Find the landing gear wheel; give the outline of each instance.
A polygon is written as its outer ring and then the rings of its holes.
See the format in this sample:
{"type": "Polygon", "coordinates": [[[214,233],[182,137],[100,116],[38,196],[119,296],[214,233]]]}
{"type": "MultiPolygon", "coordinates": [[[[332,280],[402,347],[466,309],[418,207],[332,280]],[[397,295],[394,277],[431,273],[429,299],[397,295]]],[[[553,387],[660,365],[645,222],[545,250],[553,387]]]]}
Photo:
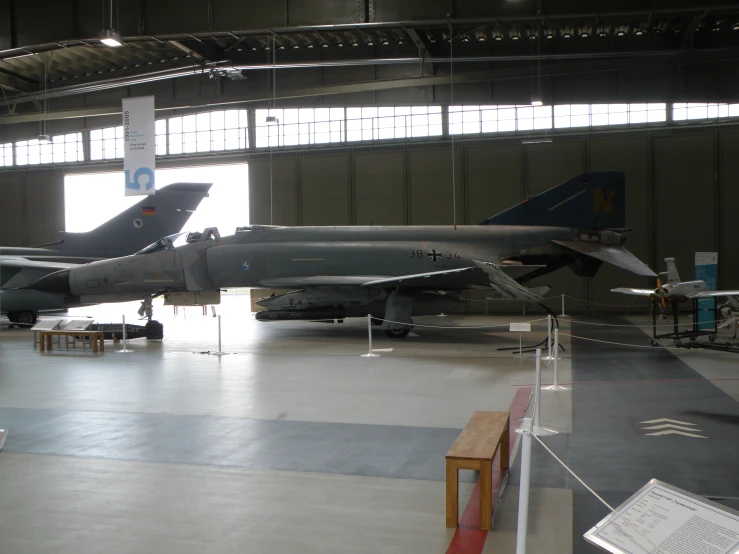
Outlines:
{"type": "Polygon", "coordinates": [[[708,339],[709,339],[710,342],[714,342],[717,338],[717,335],[713,334],[714,335],[709,335],[708,339]]]}
{"type": "Polygon", "coordinates": [[[405,328],[407,329],[395,330],[391,330],[389,329],[384,331],[387,336],[391,338],[406,338],[410,331],[410,329],[405,328]]]}
{"type": "Polygon", "coordinates": [[[656,339],[652,339],[651,344],[652,347],[658,347],[660,345],[658,341],[656,339]]]}
{"type": "Polygon", "coordinates": [[[163,326],[159,321],[151,320],[146,323],[145,328],[145,335],[148,341],[161,341],[163,338],[163,326]]]}
{"type": "Polygon", "coordinates": [[[18,325],[22,327],[33,326],[38,320],[37,315],[32,311],[21,311],[19,312],[14,312],[15,318],[15,322],[21,325],[18,325]]]}

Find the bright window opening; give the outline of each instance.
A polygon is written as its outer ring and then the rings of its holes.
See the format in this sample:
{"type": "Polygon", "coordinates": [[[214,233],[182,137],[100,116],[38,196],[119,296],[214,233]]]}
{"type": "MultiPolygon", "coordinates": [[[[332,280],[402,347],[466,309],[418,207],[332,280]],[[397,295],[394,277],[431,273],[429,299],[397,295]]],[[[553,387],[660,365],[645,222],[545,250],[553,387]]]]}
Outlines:
{"type": "MultiPolygon", "coordinates": [[[[220,166],[161,169],[156,170],[156,188],[160,189],[169,184],[180,182],[195,182],[214,183],[209,194],[190,218],[183,230],[202,230],[206,227],[217,226],[222,235],[235,233],[235,227],[249,225],[248,164],[233,164],[220,166]]],[[[123,171],[106,173],[86,174],[70,174],[65,176],[65,210],[66,232],[86,232],[97,227],[140,200],[139,196],[125,197],[123,171]]]]}
{"type": "Polygon", "coordinates": [[[732,117],[739,117],[739,104],[711,103],[675,103],[673,106],[673,120],[678,121],[700,119],[714,119],[732,117]]]}
{"type": "Polygon", "coordinates": [[[255,139],[256,147],[270,147],[335,143],[344,141],[344,121],[345,113],[344,108],[302,108],[300,109],[261,109],[255,110],[255,139]]]}
{"type": "Polygon", "coordinates": [[[15,142],[16,165],[32,165],[54,163],[76,162],[84,160],[82,141],[82,133],[71,133],[69,134],[53,136],[50,141],[41,142],[36,139],[24,141],[15,142]]]}
{"type": "Polygon", "coordinates": [[[168,154],[176,154],[244,149],[248,147],[247,118],[247,110],[228,110],[224,111],[216,111],[171,118],[167,119],[168,129],[168,154]]]}
{"type": "Polygon", "coordinates": [[[4,144],[0,144],[0,166],[13,166],[13,147],[12,143],[6,143],[4,144]]]}
{"type": "Polygon", "coordinates": [[[442,118],[440,106],[415,106],[411,107],[372,107],[346,108],[346,141],[366,141],[436,136],[442,136],[442,118]]]}

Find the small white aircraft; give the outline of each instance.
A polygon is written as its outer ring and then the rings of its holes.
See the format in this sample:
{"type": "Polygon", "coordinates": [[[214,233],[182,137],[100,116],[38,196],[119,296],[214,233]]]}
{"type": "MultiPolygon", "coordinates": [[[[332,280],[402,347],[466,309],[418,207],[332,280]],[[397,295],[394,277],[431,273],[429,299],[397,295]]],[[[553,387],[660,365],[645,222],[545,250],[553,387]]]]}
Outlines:
{"type": "Polygon", "coordinates": [[[631,295],[649,297],[653,300],[658,300],[664,309],[666,302],[677,303],[697,299],[706,299],[716,297],[739,297],[739,290],[714,291],[709,290],[705,282],[701,280],[691,281],[680,281],[674,258],[666,258],[667,271],[659,274],[667,276],[667,284],[663,284],[657,276],[657,288],[652,290],[648,289],[620,288],[611,289],[614,292],[631,295]]]}

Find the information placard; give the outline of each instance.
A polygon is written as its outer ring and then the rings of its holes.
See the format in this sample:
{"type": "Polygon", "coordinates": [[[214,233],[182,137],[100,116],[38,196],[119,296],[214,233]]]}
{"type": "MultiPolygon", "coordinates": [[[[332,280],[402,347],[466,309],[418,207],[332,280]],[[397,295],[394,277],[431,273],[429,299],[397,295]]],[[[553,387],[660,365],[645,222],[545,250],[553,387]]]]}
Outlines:
{"type": "Polygon", "coordinates": [[[586,540],[608,552],[616,554],[739,554],[739,512],[655,479],[653,479],[623,504],[584,535],[586,540]]]}
{"type": "Polygon", "coordinates": [[[30,330],[34,331],[55,330],[60,328],[60,324],[62,323],[63,319],[42,319],[37,321],[37,323],[30,330]]]}
{"type": "Polygon", "coordinates": [[[72,320],[64,327],[63,331],[79,331],[88,330],[92,323],[92,320],[72,320]]]}
{"type": "Polygon", "coordinates": [[[522,323],[510,323],[510,332],[531,332],[531,322],[524,322],[522,323]]]}

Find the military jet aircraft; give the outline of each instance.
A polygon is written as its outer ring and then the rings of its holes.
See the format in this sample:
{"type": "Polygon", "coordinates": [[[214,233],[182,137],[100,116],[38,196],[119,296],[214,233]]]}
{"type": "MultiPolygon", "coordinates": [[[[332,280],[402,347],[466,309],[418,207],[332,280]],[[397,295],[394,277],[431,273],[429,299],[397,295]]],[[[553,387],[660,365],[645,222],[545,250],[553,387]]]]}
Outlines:
{"type": "Polygon", "coordinates": [[[667,276],[667,284],[663,284],[661,279],[657,276],[657,289],[639,289],[620,287],[611,290],[613,292],[631,295],[648,297],[660,303],[664,309],[666,302],[679,303],[696,299],[706,299],[718,297],[730,297],[739,296],[739,290],[712,291],[708,289],[707,285],[703,280],[687,281],[681,281],[679,276],[674,258],[665,258],[667,271],[660,274],[667,276]]]}
{"type": "Polygon", "coordinates": [[[132,254],[158,238],[181,230],[211,188],[212,184],[188,183],[179,183],[166,186],[159,190],[156,195],[147,197],[95,229],[84,233],[61,232],[59,241],[38,247],[0,247],[0,309],[7,314],[11,324],[30,325],[36,323],[38,310],[64,309],[72,307],[62,295],[56,295],[30,290],[14,290],[36,281],[45,275],[63,269],[71,269],[87,262],[132,254]]]}
{"type": "Polygon", "coordinates": [[[604,261],[641,275],[657,276],[645,265],[623,247],[625,220],[625,180],[623,172],[586,173],[533,197],[475,226],[426,226],[288,227],[255,225],[238,229],[234,235],[221,237],[215,228],[189,235],[185,245],[177,247],[170,236],[131,256],[58,271],[31,285],[34,290],[73,297],[79,302],[128,301],[143,297],[142,313],[151,316],[151,296],[162,295],[172,304],[185,297],[191,303],[196,295],[208,295],[208,303],[215,303],[212,295],[225,288],[246,287],[292,289],[289,293],[259,300],[265,310],[257,313],[258,320],[338,320],[370,314],[382,320],[382,329],[391,337],[405,337],[413,325],[412,316],[440,313],[462,303],[461,292],[468,289],[494,290],[511,298],[541,302],[541,298],[523,285],[530,279],[568,265],[580,276],[592,276],[604,261]]]}

